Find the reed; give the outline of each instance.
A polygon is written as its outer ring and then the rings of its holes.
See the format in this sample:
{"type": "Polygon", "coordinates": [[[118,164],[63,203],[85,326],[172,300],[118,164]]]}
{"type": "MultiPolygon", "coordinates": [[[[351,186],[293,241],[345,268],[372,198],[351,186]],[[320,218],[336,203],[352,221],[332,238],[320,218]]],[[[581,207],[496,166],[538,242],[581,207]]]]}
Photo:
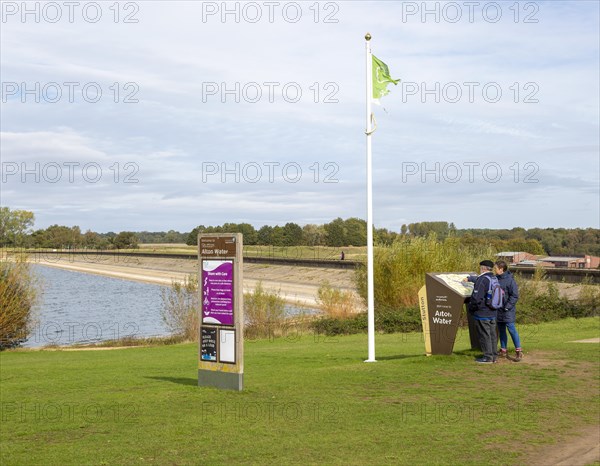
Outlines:
{"type": "Polygon", "coordinates": [[[591,279],[586,277],[583,281],[582,286],[578,298],[580,305],[587,307],[597,316],[600,311],[600,285],[593,283],[591,279]]]}
{"type": "Polygon", "coordinates": [[[35,325],[36,321],[33,309],[39,292],[38,285],[31,273],[30,267],[25,257],[16,257],[14,262],[0,261],[0,350],[20,346],[26,339],[35,325]]]}
{"type": "Polygon", "coordinates": [[[358,311],[355,298],[352,292],[333,288],[328,282],[324,282],[319,288],[317,296],[317,303],[322,311],[329,317],[340,318],[348,317],[357,313],[358,311]]]}
{"type": "Polygon", "coordinates": [[[244,298],[245,336],[250,339],[263,338],[269,338],[280,336],[286,332],[287,328],[285,316],[285,302],[278,292],[269,291],[265,290],[260,280],[256,285],[252,293],[244,293],[244,298]]]}
{"type": "Polygon", "coordinates": [[[181,338],[188,341],[198,341],[199,327],[199,311],[200,307],[198,287],[198,279],[195,274],[191,274],[186,277],[182,283],[173,281],[171,287],[163,290],[161,295],[163,303],[161,314],[163,320],[173,335],[179,336],[181,338]]]}
{"type": "MultiPolygon", "coordinates": [[[[381,245],[374,248],[374,279],[375,289],[374,294],[375,308],[392,309],[412,307],[418,304],[417,294],[419,290],[425,283],[425,273],[431,273],[477,271],[479,262],[484,259],[493,259],[495,251],[490,246],[470,245],[464,245],[460,243],[458,238],[450,237],[441,241],[433,234],[426,237],[401,237],[397,239],[389,246],[381,245]]],[[[355,276],[357,288],[361,297],[366,303],[367,295],[367,272],[366,267],[358,267],[355,276]]]]}
{"type": "Polygon", "coordinates": [[[600,286],[593,284],[589,279],[584,281],[580,288],[579,295],[573,299],[561,294],[557,284],[548,280],[543,269],[537,268],[532,279],[525,279],[519,273],[514,275],[519,288],[519,299],[517,303],[517,311],[516,315],[517,323],[536,323],[557,320],[571,317],[575,318],[592,317],[598,316],[600,309],[600,286]]]}

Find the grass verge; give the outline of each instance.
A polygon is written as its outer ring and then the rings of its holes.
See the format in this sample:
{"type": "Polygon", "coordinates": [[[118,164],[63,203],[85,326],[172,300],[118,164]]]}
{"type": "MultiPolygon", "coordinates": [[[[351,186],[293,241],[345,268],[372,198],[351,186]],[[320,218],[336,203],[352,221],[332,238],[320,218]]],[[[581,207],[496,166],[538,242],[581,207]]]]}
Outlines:
{"type": "Polygon", "coordinates": [[[282,338],[246,341],[245,388],[242,393],[196,387],[197,347],[194,343],[107,351],[9,351],[0,353],[1,437],[0,464],[375,464],[523,464],[540,448],[564,439],[575,427],[597,424],[600,408],[596,400],[599,387],[598,344],[576,344],[569,341],[599,336],[599,318],[573,319],[519,327],[526,353],[523,363],[504,363],[481,367],[472,362],[475,354],[468,349],[468,334],[460,331],[453,356],[425,357],[420,333],[377,335],[377,363],[364,363],[367,346],[365,335],[330,337],[299,333],[282,338]]]}

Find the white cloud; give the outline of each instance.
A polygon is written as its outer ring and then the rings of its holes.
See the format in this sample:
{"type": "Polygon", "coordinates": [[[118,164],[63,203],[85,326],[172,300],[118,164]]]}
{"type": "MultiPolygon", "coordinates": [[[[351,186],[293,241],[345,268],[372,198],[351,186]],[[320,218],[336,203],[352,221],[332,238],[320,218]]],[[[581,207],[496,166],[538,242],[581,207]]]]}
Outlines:
{"type": "MultiPolygon", "coordinates": [[[[335,7],[320,2],[320,22],[315,23],[310,3],[302,3],[302,20],[294,24],[276,15],[274,22],[220,22],[215,16],[202,23],[201,2],[140,2],[136,24],[115,23],[106,3],[102,20],[94,25],[78,19],[73,24],[7,20],[1,30],[3,83],[26,83],[30,91],[35,84],[79,82],[73,103],[64,95],[58,103],[36,102],[20,88],[12,95],[2,94],[2,162],[31,168],[40,163],[40,183],[34,175],[10,174],[15,165],[3,165],[2,204],[35,211],[38,228],[54,223],[75,224],[100,231],[191,229],[194,225],[246,220],[255,224],[324,222],[336,217],[365,216],[364,65],[364,32],[371,31],[373,50],[403,82],[384,101],[388,114],[376,108],[378,128],[373,141],[376,224],[398,229],[402,223],[424,220],[448,220],[460,226],[598,226],[598,79],[598,3],[576,2],[537,2],[536,23],[524,23],[525,3],[520,3],[520,21],[515,23],[511,3],[501,3],[503,17],[496,23],[485,21],[477,9],[475,20],[453,23],[407,15],[403,23],[403,7],[424,2],[328,2],[339,7],[332,24],[321,22],[335,7]],[[65,174],[58,182],[47,182],[52,164],[98,164],[103,177],[92,183],[79,171],[72,183],[65,174]],[[463,98],[455,104],[420,91],[455,82],[463,86],[463,98]],[[220,91],[255,82],[261,87],[262,99],[255,104],[220,91]],[[464,172],[458,183],[444,181],[453,166],[479,162],[473,183],[464,172]],[[230,173],[221,182],[222,167],[236,172],[237,163],[242,171],[257,164],[265,170],[257,183],[230,173]],[[429,170],[439,164],[441,180],[429,173],[422,182],[419,173],[402,180],[408,163],[429,170]],[[87,102],[80,90],[88,82],[98,83],[103,94],[97,103],[87,102]],[[486,83],[497,83],[503,96],[496,104],[488,102],[480,91],[486,83]],[[297,83],[303,94],[297,103],[287,102],[280,89],[287,83],[297,83]],[[480,168],[491,163],[499,164],[503,176],[495,183],[485,179],[480,168]],[[285,164],[297,164],[302,171],[301,181],[292,184],[280,170],[285,164]],[[538,183],[524,183],[527,162],[537,169],[538,183]],[[466,96],[464,82],[478,82],[473,103],[466,96]],[[268,178],[265,163],[279,162],[273,183],[268,178]],[[268,82],[279,82],[272,103],[268,101],[268,82]],[[417,95],[406,95],[407,82],[421,86],[417,95]],[[217,95],[207,95],[207,82],[219,85],[217,95]],[[206,178],[207,164],[217,164],[219,172],[206,178]],[[483,214],[493,203],[496,221],[483,214]],[[323,183],[334,170],[337,183],[323,183]],[[128,94],[140,102],[125,104],[128,94]],[[528,95],[539,103],[523,103],[528,95]],[[323,103],[327,96],[338,103],[323,103]]],[[[428,2],[443,9],[447,2],[428,2]]]]}

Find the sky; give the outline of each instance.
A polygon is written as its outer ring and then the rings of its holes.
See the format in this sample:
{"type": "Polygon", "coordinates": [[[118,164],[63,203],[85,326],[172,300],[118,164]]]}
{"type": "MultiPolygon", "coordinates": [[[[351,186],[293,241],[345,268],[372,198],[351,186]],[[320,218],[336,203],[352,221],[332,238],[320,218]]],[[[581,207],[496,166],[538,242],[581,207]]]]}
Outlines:
{"type": "Polygon", "coordinates": [[[374,110],[377,127],[372,137],[374,225],[399,231],[402,224],[424,221],[448,221],[460,228],[600,227],[599,1],[475,2],[313,2],[161,2],[18,2],[2,2],[0,68],[1,87],[1,205],[35,212],[35,229],[57,224],[99,231],[189,231],[196,226],[247,222],[254,225],[323,224],[335,218],[366,217],[366,122],[365,33],[370,32],[372,53],[388,65],[392,76],[401,80],[374,110]]]}

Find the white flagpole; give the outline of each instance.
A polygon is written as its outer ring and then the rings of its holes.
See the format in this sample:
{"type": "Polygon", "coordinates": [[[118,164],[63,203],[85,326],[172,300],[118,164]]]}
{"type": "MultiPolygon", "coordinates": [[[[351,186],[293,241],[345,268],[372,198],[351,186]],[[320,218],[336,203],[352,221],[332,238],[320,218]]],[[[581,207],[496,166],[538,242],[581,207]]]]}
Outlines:
{"type": "Polygon", "coordinates": [[[367,275],[368,335],[368,359],[364,362],[376,362],[375,355],[375,330],[374,307],[374,279],[373,256],[373,229],[372,194],[372,159],[371,134],[373,130],[372,125],[371,111],[372,89],[372,58],[370,46],[371,35],[368,32],[365,36],[366,44],[366,125],[367,147],[367,275]]]}

